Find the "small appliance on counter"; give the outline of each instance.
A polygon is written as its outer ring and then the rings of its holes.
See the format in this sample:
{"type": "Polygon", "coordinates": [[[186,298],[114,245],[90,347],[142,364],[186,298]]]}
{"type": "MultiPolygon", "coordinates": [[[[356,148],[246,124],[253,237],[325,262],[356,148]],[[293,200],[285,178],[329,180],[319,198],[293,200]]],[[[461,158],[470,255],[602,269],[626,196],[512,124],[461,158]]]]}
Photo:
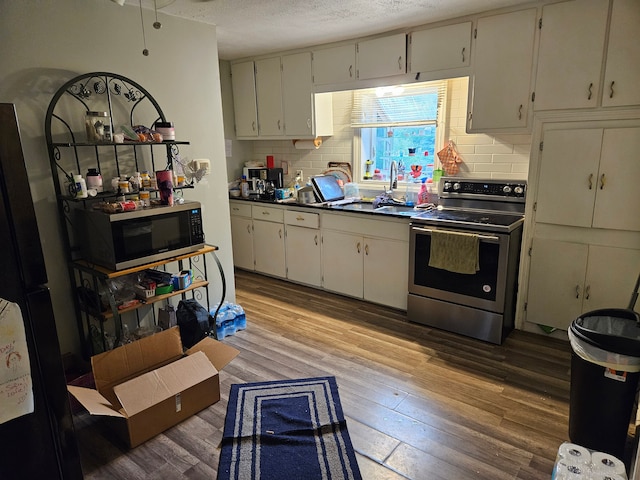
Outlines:
{"type": "Polygon", "coordinates": [[[243,173],[250,185],[255,182],[251,179],[261,180],[268,182],[273,182],[274,188],[284,188],[284,176],[282,168],[265,168],[261,167],[257,168],[247,167],[243,167],[243,173]]]}

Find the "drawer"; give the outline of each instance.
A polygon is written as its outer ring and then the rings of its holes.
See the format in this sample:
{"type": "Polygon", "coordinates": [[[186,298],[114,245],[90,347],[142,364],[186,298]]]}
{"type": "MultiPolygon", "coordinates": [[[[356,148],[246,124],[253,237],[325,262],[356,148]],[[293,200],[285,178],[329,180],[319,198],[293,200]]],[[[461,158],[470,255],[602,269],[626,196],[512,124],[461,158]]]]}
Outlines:
{"type": "Polygon", "coordinates": [[[252,205],[244,203],[236,202],[230,202],[230,214],[234,216],[239,216],[246,217],[250,218],[252,214],[252,205]]]}
{"type": "Polygon", "coordinates": [[[299,211],[285,210],[284,221],[286,225],[295,225],[303,227],[313,228],[315,229],[319,228],[319,214],[299,211]]]}
{"type": "Polygon", "coordinates": [[[269,207],[258,205],[252,205],[252,218],[257,219],[279,223],[283,223],[283,214],[284,210],[279,208],[269,207]]]}

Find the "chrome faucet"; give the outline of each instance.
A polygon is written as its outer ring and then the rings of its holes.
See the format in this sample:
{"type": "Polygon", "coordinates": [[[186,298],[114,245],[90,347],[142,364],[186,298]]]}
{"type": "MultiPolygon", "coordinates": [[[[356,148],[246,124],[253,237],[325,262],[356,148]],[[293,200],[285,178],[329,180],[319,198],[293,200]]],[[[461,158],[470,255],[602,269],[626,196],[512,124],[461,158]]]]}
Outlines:
{"type": "Polygon", "coordinates": [[[397,188],[397,183],[398,169],[397,164],[395,160],[393,160],[390,165],[389,174],[390,179],[388,194],[392,195],[393,194],[393,190],[397,188]]]}

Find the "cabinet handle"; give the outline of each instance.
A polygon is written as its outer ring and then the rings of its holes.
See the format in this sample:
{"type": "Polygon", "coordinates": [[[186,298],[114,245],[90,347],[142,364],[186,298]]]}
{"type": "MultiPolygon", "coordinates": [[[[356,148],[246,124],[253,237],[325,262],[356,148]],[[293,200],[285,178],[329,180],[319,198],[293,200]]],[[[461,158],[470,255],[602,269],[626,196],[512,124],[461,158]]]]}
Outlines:
{"type": "Polygon", "coordinates": [[[522,110],[523,106],[522,103],[519,107],[518,118],[520,121],[522,118],[522,110]]]}
{"type": "Polygon", "coordinates": [[[605,185],[605,176],[604,172],[601,176],[600,181],[600,188],[602,191],[605,185]]]}
{"type": "Polygon", "coordinates": [[[357,253],[361,253],[361,244],[359,241],[357,244],[357,253]]]}
{"type": "Polygon", "coordinates": [[[349,77],[352,78],[353,78],[353,65],[350,65],[349,68],[349,77]]]}
{"type": "Polygon", "coordinates": [[[301,216],[297,216],[296,219],[298,221],[304,221],[305,219],[305,218],[301,216]]]}
{"type": "Polygon", "coordinates": [[[256,123],[254,120],[252,123],[252,130],[255,131],[256,129],[256,123]]]}
{"type": "Polygon", "coordinates": [[[279,238],[282,239],[282,229],[279,229],[279,238]]]}
{"type": "Polygon", "coordinates": [[[312,123],[311,119],[307,119],[307,128],[310,129],[311,129],[312,125],[312,123]]]}
{"type": "Polygon", "coordinates": [[[247,230],[250,235],[251,233],[251,226],[249,223],[247,226],[247,230]]]}
{"type": "Polygon", "coordinates": [[[593,174],[592,172],[589,176],[588,183],[589,181],[589,189],[590,191],[593,187],[593,174]]]}
{"type": "Polygon", "coordinates": [[[580,297],[580,286],[578,285],[576,285],[576,299],[579,299],[580,297]]]}
{"type": "Polygon", "coordinates": [[[465,61],[465,55],[466,47],[463,47],[461,52],[462,58],[462,63],[466,62],[465,61]]]}
{"type": "Polygon", "coordinates": [[[271,214],[267,211],[263,211],[262,214],[263,215],[269,216],[271,214]]]}
{"type": "Polygon", "coordinates": [[[368,257],[369,253],[369,249],[368,244],[365,244],[365,255],[367,255],[368,257]]]}
{"type": "Polygon", "coordinates": [[[585,299],[588,300],[590,299],[590,285],[587,285],[585,289],[585,299]]]}
{"type": "Polygon", "coordinates": [[[590,83],[588,89],[588,100],[590,100],[592,96],[592,91],[593,83],[590,83]]]}
{"type": "Polygon", "coordinates": [[[314,237],[314,242],[317,247],[318,244],[318,237],[317,233],[314,237]]]}
{"type": "Polygon", "coordinates": [[[614,88],[613,88],[615,83],[613,80],[610,85],[610,93],[609,97],[612,98],[614,94],[614,88]]]}
{"type": "Polygon", "coordinates": [[[402,56],[399,56],[398,60],[398,64],[399,70],[402,70],[401,61],[402,63],[402,56]]]}
{"type": "Polygon", "coordinates": [[[278,130],[281,130],[281,120],[278,120],[277,123],[278,130]]]}

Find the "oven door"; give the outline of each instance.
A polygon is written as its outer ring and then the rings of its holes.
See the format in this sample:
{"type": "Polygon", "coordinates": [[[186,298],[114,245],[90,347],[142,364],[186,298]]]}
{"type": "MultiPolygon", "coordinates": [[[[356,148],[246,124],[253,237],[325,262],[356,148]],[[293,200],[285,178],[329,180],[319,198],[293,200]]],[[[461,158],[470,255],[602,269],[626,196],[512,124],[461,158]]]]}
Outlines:
{"type": "Polygon", "coordinates": [[[416,295],[499,313],[504,312],[509,244],[509,234],[501,234],[489,232],[477,232],[461,229],[444,228],[433,226],[425,226],[412,224],[410,240],[410,266],[409,293],[416,295]],[[431,234],[434,230],[476,234],[479,238],[479,270],[474,274],[462,274],[429,266],[431,243],[431,234]]]}

